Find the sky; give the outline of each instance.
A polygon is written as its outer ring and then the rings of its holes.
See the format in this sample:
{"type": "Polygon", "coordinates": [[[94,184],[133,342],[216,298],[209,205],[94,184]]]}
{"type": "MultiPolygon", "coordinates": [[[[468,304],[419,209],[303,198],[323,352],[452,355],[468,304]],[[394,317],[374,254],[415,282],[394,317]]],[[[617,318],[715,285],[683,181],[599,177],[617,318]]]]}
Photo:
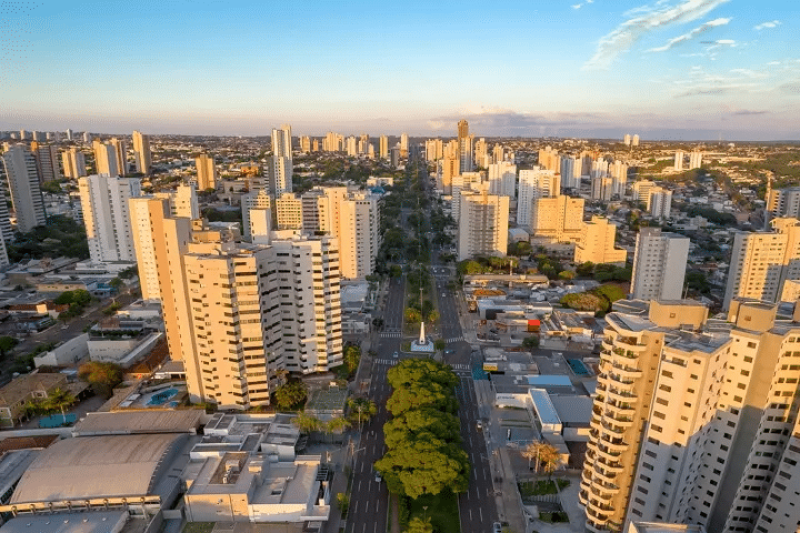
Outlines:
{"type": "Polygon", "coordinates": [[[614,138],[637,133],[644,139],[693,140],[800,140],[800,9],[793,0],[537,0],[375,2],[318,0],[206,1],[202,0],[0,1],[0,130],[65,130],[123,133],[136,129],[155,134],[264,135],[284,122],[292,125],[294,135],[322,135],[327,132],[454,137],[457,120],[466,119],[476,136],[566,136],[614,138]]]}

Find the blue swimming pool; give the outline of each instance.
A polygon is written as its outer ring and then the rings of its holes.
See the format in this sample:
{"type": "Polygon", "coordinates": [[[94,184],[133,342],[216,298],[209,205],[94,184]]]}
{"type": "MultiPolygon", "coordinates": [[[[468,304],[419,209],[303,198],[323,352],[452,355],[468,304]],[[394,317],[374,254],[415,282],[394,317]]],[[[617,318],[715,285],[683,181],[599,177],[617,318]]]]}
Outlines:
{"type": "Polygon", "coordinates": [[[153,395],[147,403],[146,405],[151,406],[159,406],[164,404],[167,402],[179,392],[179,390],[175,388],[171,388],[161,391],[153,395]]]}
{"type": "Polygon", "coordinates": [[[571,369],[576,375],[581,376],[588,376],[590,373],[586,366],[581,360],[577,359],[567,359],[567,362],[571,369]]]}
{"type": "Polygon", "coordinates": [[[53,415],[42,417],[39,422],[39,427],[44,428],[54,428],[72,424],[77,420],[77,414],[67,414],[65,418],[63,414],[54,414],[53,415]]]}

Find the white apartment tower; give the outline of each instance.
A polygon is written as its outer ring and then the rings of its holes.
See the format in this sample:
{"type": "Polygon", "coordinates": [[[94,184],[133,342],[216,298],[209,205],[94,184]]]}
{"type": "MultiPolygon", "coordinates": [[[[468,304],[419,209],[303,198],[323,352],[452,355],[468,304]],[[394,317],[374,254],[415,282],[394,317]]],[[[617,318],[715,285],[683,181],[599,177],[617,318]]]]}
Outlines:
{"type": "Polygon", "coordinates": [[[650,190],[648,198],[647,207],[651,216],[655,218],[664,219],[669,219],[671,210],[672,192],[666,189],[659,187],[655,187],[650,190]]]}
{"type": "Polygon", "coordinates": [[[252,191],[241,196],[241,200],[243,235],[246,239],[250,239],[252,226],[251,219],[251,210],[267,210],[270,214],[270,220],[272,217],[272,201],[267,191],[263,189],[257,192],[252,191]]]}
{"type": "Polygon", "coordinates": [[[381,135],[379,139],[379,155],[380,159],[387,160],[389,159],[389,148],[388,137],[385,135],[381,135]]]}
{"type": "Polygon", "coordinates": [[[789,217],[796,218],[800,218],[800,187],[795,186],[781,189],[770,189],[766,199],[767,203],[766,208],[772,218],[789,217]]]}
{"type": "Polygon", "coordinates": [[[562,195],[552,197],[534,199],[532,203],[530,222],[531,243],[535,245],[543,245],[559,243],[579,243],[581,239],[584,229],[583,217],[585,201],[580,198],[573,198],[562,195]]]}
{"type": "Polygon", "coordinates": [[[512,199],[516,197],[517,166],[511,162],[504,161],[488,165],[488,173],[489,193],[496,195],[506,196],[512,199]]]}
{"type": "Polygon", "coordinates": [[[113,138],[108,142],[113,148],[115,152],[115,156],[117,164],[118,175],[123,177],[127,175],[128,171],[127,156],[127,144],[123,139],[113,138]]]}
{"type": "Polygon", "coordinates": [[[613,178],[603,175],[599,175],[591,178],[591,198],[594,200],[602,201],[606,202],[611,200],[613,193],[613,178]]]}
{"type": "Polygon", "coordinates": [[[582,164],[581,160],[575,156],[567,156],[560,158],[560,165],[561,185],[563,188],[580,189],[580,183],[582,164]]]}
{"type": "Polygon", "coordinates": [[[590,222],[583,222],[581,237],[575,248],[574,259],[576,263],[590,262],[595,264],[616,263],[625,263],[627,258],[627,251],[623,249],[615,249],[616,226],[604,218],[594,215],[590,222]]]}
{"type": "Polygon", "coordinates": [[[677,171],[681,171],[683,170],[684,158],[684,152],[679,150],[675,152],[674,159],[674,170],[677,171]]]}
{"type": "Polygon", "coordinates": [[[621,531],[629,498],[636,495],[631,492],[634,479],[631,473],[632,465],[636,464],[643,437],[641,428],[650,418],[651,399],[656,392],[652,384],[657,377],[666,335],[681,327],[696,331],[706,321],[708,310],[697,302],[683,301],[666,304],[650,303],[648,314],[627,314],[615,312],[606,315],[607,326],[604,331],[598,379],[590,426],[590,433],[580,485],[579,499],[586,512],[586,529],[594,533],[621,531]]]}
{"type": "Polygon", "coordinates": [[[292,134],[290,125],[284,124],[281,128],[272,130],[272,166],[270,174],[270,191],[276,198],[286,192],[293,192],[292,176],[293,172],[292,147],[292,134]]]}
{"type": "Polygon", "coordinates": [[[95,263],[112,262],[136,262],[136,256],[129,205],[129,199],[141,196],[141,181],[137,178],[124,178],[105,175],[93,175],[79,179],[79,190],[84,221],[86,229],[91,261],[95,263]]]}
{"type": "Polygon", "coordinates": [[[689,169],[697,169],[701,168],[702,164],[702,152],[698,151],[699,150],[695,150],[690,153],[689,169]]]}
{"type": "Polygon", "coordinates": [[[85,160],[84,154],[78,149],[73,147],[68,150],[62,152],[62,164],[64,171],[64,176],[67,178],[76,179],[87,175],[85,160]]]}
{"type": "Polygon", "coordinates": [[[366,191],[357,191],[349,194],[347,198],[341,201],[339,205],[339,230],[338,234],[340,251],[340,265],[342,278],[351,279],[363,279],[374,272],[376,264],[377,255],[381,244],[380,225],[380,209],[379,196],[366,191]]]}
{"type": "Polygon", "coordinates": [[[203,191],[210,189],[215,189],[217,184],[217,172],[214,157],[208,154],[201,154],[195,158],[197,176],[196,178],[198,190],[203,191]]]}
{"type": "Polygon", "coordinates": [[[163,230],[164,220],[171,217],[169,198],[133,197],[128,201],[133,239],[141,291],[143,300],[150,301],[160,301],[161,297],[155,248],[159,231],[163,230]]]}
{"type": "Polygon", "coordinates": [[[40,180],[35,158],[29,150],[22,145],[6,146],[6,150],[3,154],[3,160],[13,207],[15,212],[18,231],[25,233],[31,231],[34,227],[45,224],[47,220],[45,208],[40,186],[40,180]]]}
{"type": "Polygon", "coordinates": [[[113,176],[120,176],[117,160],[117,152],[115,147],[109,142],[104,143],[98,140],[94,140],[92,146],[95,159],[95,174],[113,176]]]}
{"type": "Polygon", "coordinates": [[[642,227],[638,233],[634,257],[631,287],[631,298],[638,300],[648,300],[665,301],[681,299],[688,257],[690,239],[680,235],[668,232],[662,232],[660,228],[642,227]]]}
{"type": "Polygon", "coordinates": [[[136,171],[145,174],[149,174],[152,163],[152,159],[149,136],[138,131],[133,131],[132,138],[136,171]]]}
{"type": "Polygon", "coordinates": [[[469,259],[477,255],[487,255],[502,256],[506,254],[508,245],[508,231],[509,197],[489,194],[485,186],[480,191],[470,190],[461,191],[458,225],[458,254],[459,260],[469,259]]]}
{"type": "Polygon", "coordinates": [[[771,221],[775,232],[741,232],[734,235],[731,258],[723,308],[727,310],[733,298],[750,298],[770,302],[776,302],[782,294],[784,285],[787,280],[800,280],[800,221],[793,218],[779,218],[771,221]]]}
{"type": "Polygon", "coordinates": [[[61,179],[57,146],[53,144],[44,144],[33,142],[31,144],[31,150],[36,160],[38,172],[42,183],[49,181],[56,181],[61,179]]]}
{"type": "Polygon", "coordinates": [[[275,199],[275,206],[277,225],[277,229],[282,230],[299,230],[303,229],[302,207],[302,202],[300,196],[290,192],[285,192],[275,199]]]}
{"type": "Polygon", "coordinates": [[[554,197],[560,194],[560,175],[552,170],[547,170],[536,166],[530,170],[523,170],[519,171],[518,192],[517,219],[517,225],[523,227],[530,228],[531,224],[531,211],[533,201],[538,198],[554,197]]]}
{"type": "Polygon", "coordinates": [[[155,193],[154,197],[167,199],[169,203],[169,212],[172,217],[188,218],[193,220],[200,218],[199,204],[195,188],[193,184],[180,184],[174,191],[155,193]]]}

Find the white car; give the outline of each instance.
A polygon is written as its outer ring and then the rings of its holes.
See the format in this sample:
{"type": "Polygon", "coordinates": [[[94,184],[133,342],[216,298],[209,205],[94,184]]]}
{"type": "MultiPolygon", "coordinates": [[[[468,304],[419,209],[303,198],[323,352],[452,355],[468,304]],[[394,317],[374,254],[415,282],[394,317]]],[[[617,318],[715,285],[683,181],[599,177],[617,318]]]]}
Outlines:
{"type": "Polygon", "coordinates": [[[377,483],[381,483],[382,479],[381,473],[377,472],[375,474],[375,482],[377,483]]]}
{"type": "Polygon", "coordinates": [[[396,350],[393,354],[393,358],[398,358],[399,356],[399,354],[396,350]]]}

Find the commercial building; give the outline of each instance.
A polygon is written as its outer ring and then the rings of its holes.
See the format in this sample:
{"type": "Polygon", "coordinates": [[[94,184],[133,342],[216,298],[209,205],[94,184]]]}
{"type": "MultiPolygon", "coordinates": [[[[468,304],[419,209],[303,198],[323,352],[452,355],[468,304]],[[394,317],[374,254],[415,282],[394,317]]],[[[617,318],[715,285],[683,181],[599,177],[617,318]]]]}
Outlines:
{"type": "Polygon", "coordinates": [[[201,154],[195,158],[197,174],[196,178],[198,190],[203,191],[210,189],[216,189],[217,183],[217,172],[214,157],[208,154],[201,154]]]}
{"type": "Polygon", "coordinates": [[[136,171],[145,174],[149,174],[152,163],[152,159],[149,136],[137,131],[133,131],[132,138],[136,171]]]}
{"type": "Polygon", "coordinates": [[[623,249],[615,249],[616,226],[603,217],[593,216],[590,222],[583,222],[581,236],[575,248],[574,261],[578,263],[591,262],[595,264],[614,263],[625,263],[627,256],[627,251],[623,249]]]}
{"type": "Polygon", "coordinates": [[[631,287],[631,298],[638,300],[653,300],[662,301],[677,300],[682,297],[690,241],[688,237],[668,232],[662,232],[660,228],[642,227],[638,233],[634,257],[631,287]]]}
{"type": "Polygon", "coordinates": [[[461,191],[458,230],[458,254],[459,260],[469,259],[477,255],[506,255],[508,246],[508,228],[509,200],[508,196],[490,195],[484,186],[481,191],[469,190],[461,191]]]}
{"type": "Polygon", "coordinates": [[[517,214],[517,225],[524,227],[529,228],[533,231],[532,222],[532,205],[535,200],[541,198],[551,198],[560,195],[560,175],[552,170],[543,169],[539,167],[535,167],[530,170],[523,170],[519,171],[517,214]]]}
{"type": "Polygon", "coordinates": [[[742,232],[734,234],[729,272],[724,301],[723,309],[727,310],[733,298],[750,298],[770,302],[776,302],[782,294],[784,285],[787,280],[800,280],[800,221],[794,218],[777,218],[770,222],[775,231],[769,232],[742,232]]]}
{"type": "Polygon", "coordinates": [[[531,243],[537,245],[543,245],[561,243],[579,243],[583,232],[584,199],[574,198],[562,195],[533,199],[530,215],[530,221],[531,243]]]}
{"type": "Polygon", "coordinates": [[[107,175],[93,175],[79,179],[79,188],[84,222],[86,229],[91,261],[95,263],[112,262],[135,262],[136,257],[129,206],[129,199],[141,196],[141,182],[139,178],[112,177],[107,175]]]}
{"type": "Polygon", "coordinates": [[[12,204],[16,217],[18,231],[25,233],[31,231],[34,227],[45,224],[47,219],[44,203],[40,187],[40,179],[35,158],[31,152],[23,145],[6,146],[6,150],[2,155],[7,177],[12,204]]]}

